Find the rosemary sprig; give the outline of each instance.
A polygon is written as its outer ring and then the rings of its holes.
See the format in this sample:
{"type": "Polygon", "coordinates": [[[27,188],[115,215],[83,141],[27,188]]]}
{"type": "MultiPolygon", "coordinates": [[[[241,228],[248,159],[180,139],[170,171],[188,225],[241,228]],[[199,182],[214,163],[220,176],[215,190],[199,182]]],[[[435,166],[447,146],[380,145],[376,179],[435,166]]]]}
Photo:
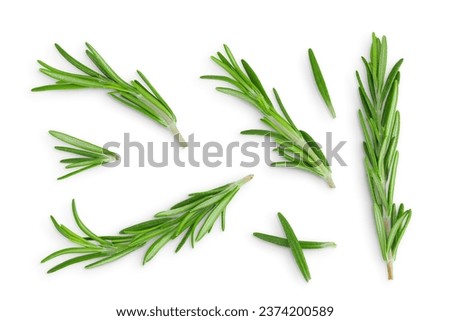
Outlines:
{"type": "Polygon", "coordinates": [[[325,81],[318,63],[314,53],[311,47],[308,51],[309,58],[314,78],[318,89],[325,103],[333,118],[336,118],[336,114],[326,85],[325,81]]]}
{"type": "Polygon", "coordinates": [[[143,264],[147,263],[170,241],[184,234],[175,251],[178,252],[189,239],[192,247],[211,231],[216,221],[220,218],[222,231],[225,229],[225,212],[228,204],[239,190],[243,184],[252,179],[253,175],[249,175],[238,181],[218,187],[208,191],[190,194],[187,199],[174,205],[168,210],[157,213],[153,219],[125,228],[116,236],[99,236],[86,227],[79,217],[74,200],[71,205],[74,219],[78,227],[84,235],[77,234],[65,226],[58,223],[52,215],[51,219],[58,232],[75,245],[75,246],[62,249],[51,254],[42,260],[43,263],[60,256],[75,254],[75,256],[51,268],[48,273],[54,272],[76,263],[95,260],[85,268],[94,268],[116,260],[152,242],[144,255],[143,264]]]}
{"type": "Polygon", "coordinates": [[[81,74],[66,72],[53,67],[40,60],[37,62],[42,66],[39,70],[44,74],[56,80],[55,84],[38,87],[32,89],[33,92],[56,90],[78,89],[87,88],[99,88],[108,90],[108,94],[116,100],[125,105],[139,112],[152,119],[163,126],[169,129],[179,142],[181,146],[186,146],[185,140],[180,134],[176,125],[177,118],[169,106],[140,70],[136,71],[142,80],[134,80],[129,83],[125,82],[107,63],[103,58],[90,44],[86,43],[87,48],[86,55],[96,67],[99,71],[96,71],[77,60],[66,52],[62,47],[55,43],[55,46],[58,51],[69,63],[82,72],[81,74]]]}
{"type": "Polygon", "coordinates": [[[60,161],[61,163],[66,164],[65,168],[68,169],[76,169],[75,170],[65,175],[58,178],[59,181],[89,169],[119,160],[120,156],[117,154],[101,147],[77,138],[57,131],[51,130],[49,134],[61,141],[73,147],[59,146],[55,146],[55,149],[61,151],[76,155],[77,157],[66,158],[60,161]]]}
{"type": "Polygon", "coordinates": [[[241,60],[243,69],[238,64],[232,53],[228,47],[224,45],[226,57],[218,51],[217,57],[210,57],[214,62],[227,72],[229,76],[222,76],[210,75],[200,77],[202,78],[223,81],[235,88],[223,87],[217,87],[217,91],[236,97],[249,103],[258,109],[263,114],[262,122],[272,129],[271,131],[267,130],[246,130],[241,133],[245,135],[269,135],[277,144],[276,150],[285,160],[284,162],[276,162],[271,165],[275,167],[293,167],[305,170],[324,178],[330,187],[335,187],[332,177],[329,164],[317,143],[312,138],[310,135],[303,131],[298,129],[286,110],[276,89],[273,89],[274,96],[281,112],[281,114],[276,110],[274,105],[267,94],[255,72],[245,60],[241,60]]]}
{"type": "Polygon", "coordinates": [[[365,88],[358,72],[356,73],[362,105],[362,109],[359,110],[359,117],[364,137],[365,164],[373,205],[373,210],[382,256],[387,263],[388,279],[393,279],[393,263],[396,258],[398,247],[408,225],[412,214],[410,209],[406,210],[403,204],[397,207],[394,201],[394,190],[399,154],[397,147],[400,130],[400,114],[397,109],[398,89],[400,78],[399,69],[404,59],[398,60],[386,78],[387,52],[387,40],[383,36],[381,40],[373,34],[369,61],[363,57],[367,78],[368,92],[365,88]]]}

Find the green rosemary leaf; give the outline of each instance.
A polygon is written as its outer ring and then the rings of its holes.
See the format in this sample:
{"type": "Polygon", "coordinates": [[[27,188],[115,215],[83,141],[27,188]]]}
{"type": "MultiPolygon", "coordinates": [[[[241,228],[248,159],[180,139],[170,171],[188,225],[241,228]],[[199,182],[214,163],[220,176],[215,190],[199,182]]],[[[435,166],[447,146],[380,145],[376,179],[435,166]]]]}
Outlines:
{"type": "Polygon", "coordinates": [[[284,139],[284,137],[273,131],[266,130],[252,129],[251,130],[247,130],[241,131],[241,134],[244,135],[251,135],[268,136],[272,138],[275,138],[281,141],[285,140],[284,139]]]}
{"type": "Polygon", "coordinates": [[[400,68],[403,62],[403,59],[400,59],[394,66],[389,74],[388,78],[387,78],[383,88],[382,96],[381,97],[381,101],[384,102],[387,97],[389,92],[391,91],[391,87],[398,75],[399,71],[400,68]]]}
{"type": "Polygon", "coordinates": [[[95,167],[99,166],[99,164],[94,163],[94,164],[83,167],[82,168],[71,172],[65,175],[58,177],[57,180],[62,180],[70,177],[95,167]]]}
{"type": "Polygon", "coordinates": [[[80,158],[69,158],[60,160],[60,163],[68,164],[84,162],[89,160],[93,160],[93,158],[82,157],[80,158]]]}
{"type": "Polygon", "coordinates": [[[280,109],[288,122],[290,123],[292,127],[298,131],[298,130],[295,124],[292,120],[289,114],[285,108],[279,95],[276,89],[274,88],[273,87],[273,92],[278,105],[280,108],[280,109]]]}
{"type": "Polygon", "coordinates": [[[308,51],[309,58],[312,70],[317,87],[325,103],[333,118],[336,118],[336,114],[327,88],[326,83],[324,79],[320,68],[314,53],[311,47],[308,51]]]}
{"type": "Polygon", "coordinates": [[[100,259],[87,265],[86,268],[94,268],[117,260],[150,243],[151,244],[146,253],[143,262],[145,263],[152,259],[168,242],[176,238],[186,231],[176,250],[178,252],[190,237],[193,248],[196,240],[200,240],[205,234],[211,230],[220,215],[224,221],[226,207],[241,186],[251,180],[253,176],[249,175],[240,180],[206,191],[192,194],[198,200],[176,208],[178,214],[162,218],[157,218],[130,226],[121,230],[118,236],[100,236],[87,227],[80,219],[74,201],[72,209],[75,222],[80,229],[88,237],[82,237],[60,224],[52,216],[51,219],[57,231],[71,242],[79,246],[56,251],[51,254],[42,261],[44,262],[63,255],[80,254],[58,265],[50,271],[53,272],[75,263],[95,259],[100,259]],[[198,206],[197,201],[207,203],[209,206],[198,206]],[[196,231],[200,223],[204,223],[197,234],[196,231]],[[211,204],[211,199],[215,199],[215,203],[211,204]]]}
{"type": "Polygon", "coordinates": [[[388,195],[388,204],[392,204],[393,202],[394,191],[395,185],[396,175],[398,163],[399,153],[400,152],[396,151],[391,169],[391,173],[389,175],[388,195]]]}
{"type": "Polygon", "coordinates": [[[410,217],[410,210],[409,212],[407,211],[398,217],[395,223],[392,227],[389,233],[387,244],[387,249],[392,251],[392,247],[400,229],[410,217]]]}
{"type": "MultiPolygon", "coordinates": [[[[289,243],[287,239],[285,238],[275,236],[267,234],[254,232],[253,235],[258,238],[264,241],[281,246],[285,247],[289,247],[289,243]]],[[[309,241],[297,240],[300,245],[302,249],[319,249],[329,247],[336,247],[336,244],[333,242],[323,242],[309,241]]]]}
{"type": "Polygon", "coordinates": [[[124,229],[119,232],[121,234],[138,234],[142,232],[143,231],[147,231],[156,227],[161,226],[161,224],[166,223],[172,219],[168,218],[157,218],[151,220],[133,225],[124,229]]]}
{"type": "Polygon", "coordinates": [[[95,159],[100,157],[102,156],[101,154],[97,154],[90,152],[78,149],[62,146],[55,146],[55,149],[59,151],[62,151],[74,154],[81,156],[84,156],[91,159],[95,159]]]}
{"type": "Polygon", "coordinates": [[[246,91],[245,87],[241,86],[238,82],[229,77],[224,76],[208,75],[203,75],[205,76],[201,76],[200,79],[204,79],[222,81],[228,83],[238,88],[243,92],[246,91]]]}
{"type": "MultiPolygon", "coordinates": [[[[306,155],[303,166],[295,166],[296,168],[305,169],[321,177],[327,182],[330,187],[335,187],[331,174],[331,168],[321,155],[319,155],[308,144],[289,115],[276,90],[273,91],[281,113],[276,110],[273,103],[268,96],[259,78],[255,72],[245,60],[241,60],[242,69],[239,65],[229,49],[225,44],[224,48],[227,55],[228,59],[222,54],[217,52],[217,57],[211,57],[212,61],[222,68],[229,75],[225,76],[205,76],[204,79],[210,79],[224,81],[232,85],[238,89],[223,87],[215,88],[220,92],[236,97],[249,103],[258,109],[262,114],[261,121],[271,128],[277,135],[270,135],[276,139],[277,144],[288,142],[296,146],[296,148],[306,155]]],[[[251,130],[242,132],[244,134],[255,134],[260,135],[265,133],[260,131],[251,130]]],[[[287,163],[292,163],[292,157],[286,153],[285,157],[287,163]]]]}
{"type": "Polygon", "coordinates": [[[55,90],[64,90],[81,89],[86,87],[72,84],[55,84],[53,85],[49,85],[37,87],[32,89],[33,92],[37,92],[55,90]]]}
{"type": "Polygon", "coordinates": [[[257,88],[264,98],[265,101],[269,107],[269,108],[273,109],[273,105],[259,79],[257,75],[246,61],[242,59],[241,62],[247,74],[253,85],[257,88]]]}
{"type": "Polygon", "coordinates": [[[225,231],[226,223],[226,209],[224,209],[221,214],[221,230],[224,231],[225,231]]]}
{"type": "MultiPolygon", "coordinates": [[[[386,38],[383,36],[380,42],[379,38],[378,40],[377,40],[379,53],[378,62],[377,79],[382,80],[385,78],[386,67],[387,63],[387,45],[386,38]]],[[[382,89],[382,81],[379,81],[378,84],[377,92],[380,93],[382,89]]]]}
{"type": "Polygon", "coordinates": [[[44,263],[50,260],[58,257],[63,255],[72,254],[81,254],[92,253],[96,253],[103,250],[101,248],[97,249],[93,248],[77,247],[71,247],[73,248],[68,248],[56,251],[41,260],[41,263],[44,263]]]}
{"type": "Polygon", "coordinates": [[[64,167],[67,169],[71,169],[74,168],[90,166],[92,165],[93,167],[101,165],[105,163],[104,160],[100,159],[92,159],[94,160],[90,160],[82,162],[78,162],[70,164],[64,167]]]}
{"type": "Polygon", "coordinates": [[[217,87],[216,90],[225,94],[233,96],[241,99],[248,102],[253,105],[257,106],[257,102],[250,97],[240,91],[234,89],[223,87],[217,87]]]}
{"type": "Polygon", "coordinates": [[[205,235],[207,233],[210,231],[214,224],[221,214],[225,209],[228,204],[237,192],[238,192],[239,188],[236,187],[236,188],[224,196],[222,200],[218,203],[210,213],[205,220],[204,224],[203,224],[198,233],[196,239],[197,242],[202,239],[205,235]]]}
{"type": "Polygon", "coordinates": [[[102,155],[104,154],[108,154],[114,156],[115,156],[115,154],[110,152],[109,151],[98,146],[85,141],[81,140],[69,135],[65,134],[64,133],[51,130],[49,134],[62,141],[68,144],[81,149],[102,155]]]}
{"type": "Polygon", "coordinates": [[[172,239],[173,234],[172,230],[170,233],[164,235],[154,242],[149,248],[144,257],[144,264],[149,262],[164,246],[165,245],[172,239]]]}
{"type": "Polygon", "coordinates": [[[87,247],[95,248],[96,246],[91,244],[87,241],[66,227],[62,225],[59,224],[53,216],[49,216],[54,226],[61,235],[62,235],[70,241],[77,244],[82,246],[87,247]]]}
{"type": "Polygon", "coordinates": [[[55,46],[57,50],[68,62],[81,71],[86,74],[92,77],[104,78],[103,77],[103,76],[85,65],[80,62],[73,57],[64,50],[60,45],[56,44],[55,45],[55,46]]]}
{"type": "MultiPolygon", "coordinates": [[[[39,71],[48,76],[56,80],[65,82],[66,83],[75,85],[87,88],[101,88],[116,89],[120,89],[120,87],[116,86],[112,83],[108,82],[102,83],[96,80],[91,77],[73,74],[53,71],[41,68],[39,71]]],[[[42,86],[41,89],[42,92],[42,86]]]]}
{"type": "Polygon", "coordinates": [[[380,246],[382,253],[383,259],[385,260],[387,259],[386,246],[387,243],[385,229],[384,224],[383,215],[380,208],[377,204],[373,204],[374,208],[374,213],[376,228],[378,236],[380,246]]]}
{"type": "Polygon", "coordinates": [[[90,44],[86,42],[86,47],[88,48],[87,53],[91,53],[92,54],[90,57],[93,62],[98,66],[100,66],[105,75],[119,84],[125,87],[125,88],[129,86],[126,82],[117,75],[114,71],[106,62],[102,57],[90,44]]]}
{"type": "Polygon", "coordinates": [[[101,266],[105,264],[110,263],[119,259],[129,254],[142,247],[144,245],[143,244],[135,246],[129,247],[128,247],[118,251],[115,253],[104,258],[94,262],[85,266],[86,269],[90,269],[101,266]]]}
{"type": "Polygon", "coordinates": [[[105,246],[109,246],[113,245],[108,241],[105,241],[105,240],[99,237],[88,228],[86,226],[82,221],[79,216],[77,210],[75,200],[72,200],[72,210],[74,219],[77,225],[83,233],[84,233],[91,239],[96,241],[101,245],[105,246]]]}
{"type": "MultiPolygon", "coordinates": [[[[374,84],[373,72],[372,68],[367,60],[363,57],[362,56],[362,60],[365,66],[367,75],[367,81],[370,93],[373,100],[375,100],[377,99],[375,91],[374,84]]],[[[361,86],[360,88],[363,86],[359,85],[361,86]]]]}
{"type": "Polygon", "coordinates": [[[307,132],[301,130],[299,131],[306,142],[305,149],[310,148],[312,149],[315,154],[319,157],[322,163],[328,166],[330,166],[329,162],[328,161],[322,151],[320,146],[319,145],[307,132]]]}
{"type": "Polygon", "coordinates": [[[303,251],[293,230],[289,223],[284,216],[280,213],[278,213],[279,219],[284,231],[290,248],[296,262],[303,276],[307,282],[311,279],[310,272],[306,260],[304,256],[303,251]]]}
{"type": "Polygon", "coordinates": [[[403,224],[398,231],[394,242],[392,246],[392,254],[394,259],[396,259],[397,253],[398,248],[401,240],[403,237],[407,227],[409,224],[411,218],[412,212],[413,211],[409,210],[405,212],[405,219],[403,223],[403,224]]]}
{"type": "Polygon", "coordinates": [[[55,266],[46,272],[49,273],[53,273],[69,266],[78,263],[98,258],[103,257],[107,254],[104,253],[91,253],[93,254],[89,254],[76,257],[67,260],[55,266]]]}
{"type": "Polygon", "coordinates": [[[178,253],[184,245],[189,238],[192,233],[193,233],[194,228],[192,225],[185,234],[180,242],[177,247],[175,251],[175,253],[178,253]]]}

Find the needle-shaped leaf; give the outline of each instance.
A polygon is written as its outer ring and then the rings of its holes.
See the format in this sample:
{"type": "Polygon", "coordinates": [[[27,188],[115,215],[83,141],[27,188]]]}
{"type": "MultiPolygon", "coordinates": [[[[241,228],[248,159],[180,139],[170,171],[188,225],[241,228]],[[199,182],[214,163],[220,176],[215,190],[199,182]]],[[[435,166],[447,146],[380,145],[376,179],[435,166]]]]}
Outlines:
{"type": "Polygon", "coordinates": [[[316,58],[314,53],[312,49],[308,50],[309,59],[313,75],[318,89],[325,103],[333,118],[336,118],[336,114],[329,94],[327,86],[316,58]]]}
{"type": "Polygon", "coordinates": [[[306,261],[302,248],[291,226],[284,216],[280,213],[278,213],[278,217],[282,226],[288,242],[290,248],[296,262],[302,274],[306,281],[309,281],[311,278],[309,268],[306,261]]]}
{"type": "MultiPolygon", "coordinates": [[[[289,244],[288,240],[285,238],[275,236],[267,234],[254,232],[253,235],[258,238],[269,243],[285,247],[290,247],[289,244]]],[[[310,241],[298,240],[299,245],[303,249],[318,249],[330,247],[336,247],[336,244],[333,242],[322,242],[310,241]]]]}

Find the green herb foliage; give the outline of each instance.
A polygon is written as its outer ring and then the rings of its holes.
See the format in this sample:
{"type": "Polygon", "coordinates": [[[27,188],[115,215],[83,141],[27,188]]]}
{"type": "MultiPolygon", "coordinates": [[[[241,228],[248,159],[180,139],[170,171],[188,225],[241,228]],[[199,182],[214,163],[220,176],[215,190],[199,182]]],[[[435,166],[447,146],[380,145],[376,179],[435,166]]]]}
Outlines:
{"type": "MultiPolygon", "coordinates": [[[[252,234],[256,237],[269,243],[285,247],[289,247],[289,243],[287,239],[285,238],[275,236],[267,234],[256,232],[252,234]]],[[[336,247],[336,244],[333,242],[322,242],[310,241],[298,240],[298,242],[302,249],[318,249],[330,247],[336,247]]]]}
{"type": "Polygon", "coordinates": [[[257,232],[253,233],[254,236],[264,241],[284,247],[290,248],[299,269],[306,281],[309,281],[311,278],[309,268],[306,261],[303,251],[305,249],[319,249],[329,247],[336,247],[336,244],[333,242],[325,242],[307,241],[299,240],[295,234],[291,226],[285,217],[280,213],[278,213],[278,217],[283,228],[286,238],[271,235],[257,232]]]}
{"type": "Polygon", "coordinates": [[[242,67],[240,67],[229,48],[224,44],[226,56],[219,52],[217,53],[217,57],[211,57],[212,60],[226,72],[229,76],[222,76],[210,75],[200,77],[202,78],[223,81],[232,87],[217,87],[217,91],[236,97],[249,103],[255,107],[262,113],[263,117],[261,121],[271,128],[271,130],[246,130],[241,133],[245,135],[269,135],[277,144],[275,151],[286,160],[285,161],[273,163],[272,166],[277,167],[293,167],[305,170],[324,178],[330,187],[334,187],[330,167],[318,144],[313,140],[311,136],[304,131],[298,129],[285,108],[277,91],[273,88],[273,93],[281,113],[276,110],[273,102],[269,97],[256,74],[250,66],[245,60],[241,60],[242,67]]]}
{"type": "Polygon", "coordinates": [[[290,248],[296,262],[303,276],[307,282],[311,279],[310,271],[305,258],[302,247],[298,241],[298,239],[293,230],[291,226],[284,216],[280,213],[278,213],[279,219],[284,231],[290,248]]]}
{"type": "Polygon", "coordinates": [[[51,254],[42,260],[43,263],[63,255],[76,255],[49,269],[48,274],[77,263],[87,261],[95,261],[88,264],[85,268],[94,268],[116,260],[150,243],[144,256],[143,263],[147,263],[169,242],[179,237],[181,239],[176,249],[177,253],[189,239],[192,247],[213,229],[216,221],[220,218],[222,230],[225,230],[225,211],[228,204],[243,185],[254,176],[250,175],[240,180],[208,191],[190,194],[187,199],[174,205],[168,210],[157,213],[153,219],[125,228],[116,236],[99,236],[93,232],[81,221],[76,208],[75,201],[72,202],[72,210],[75,223],[84,235],[79,235],[65,226],[60,224],[52,217],[50,217],[57,231],[71,242],[75,246],[62,249],[51,254]]]}
{"type": "Polygon", "coordinates": [[[364,137],[365,164],[373,205],[373,211],[382,257],[387,263],[389,280],[393,278],[393,263],[396,258],[398,247],[408,225],[412,214],[411,209],[406,209],[402,203],[397,207],[394,201],[394,190],[399,154],[397,147],[400,131],[400,114],[397,107],[400,74],[399,69],[404,59],[399,59],[386,77],[387,55],[387,42],[385,37],[378,39],[374,33],[369,60],[362,58],[367,74],[367,90],[364,85],[359,73],[356,73],[362,105],[362,109],[359,110],[359,117],[364,137]]]}
{"type": "Polygon", "coordinates": [[[57,179],[61,180],[82,172],[91,168],[99,166],[119,160],[119,155],[101,147],[66,134],[56,131],[49,131],[49,134],[61,141],[73,147],[59,146],[55,146],[55,149],[75,155],[76,157],[67,158],[59,161],[64,164],[66,169],[73,169],[75,170],[57,179]]]}
{"type": "Polygon", "coordinates": [[[323,99],[333,118],[336,118],[336,114],[326,85],[325,81],[318,63],[314,53],[312,49],[309,49],[308,52],[310,62],[314,78],[318,89],[323,99]]]}
{"type": "Polygon", "coordinates": [[[62,47],[57,44],[54,45],[64,59],[82,73],[75,73],[63,71],[53,67],[39,60],[37,61],[41,66],[40,71],[47,76],[56,80],[55,84],[38,87],[32,89],[33,92],[74,89],[93,88],[106,89],[111,97],[123,104],[141,113],[167,128],[174,134],[182,146],[186,145],[176,126],[176,117],[172,110],[162,97],[149,81],[143,73],[138,70],[137,72],[142,80],[134,80],[129,83],[123,80],[107,63],[104,59],[90,44],[86,43],[87,49],[85,53],[97,69],[96,71],[77,60],[66,52],[62,47]]]}

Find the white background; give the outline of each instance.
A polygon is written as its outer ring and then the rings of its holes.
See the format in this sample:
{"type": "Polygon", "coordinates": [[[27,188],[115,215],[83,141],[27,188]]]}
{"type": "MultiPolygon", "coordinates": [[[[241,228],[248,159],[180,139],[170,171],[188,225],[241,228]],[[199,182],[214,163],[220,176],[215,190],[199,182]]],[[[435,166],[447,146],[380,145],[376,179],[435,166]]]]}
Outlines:
{"type": "Polygon", "coordinates": [[[444,1],[166,1],[3,1],[0,12],[1,48],[1,184],[1,320],[116,320],[115,308],[149,308],[155,306],[246,308],[257,311],[261,305],[332,305],[335,311],[330,320],[397,320],[420,319],[446,320],[450,264],[448,258],[448,159],[448,76],[450,71],[448,38],[449,22],[444,1]],[[276,86],[295,122],[322,143],[327,131],[332,131],[335,139],[348,141],[341,153],[349,167],[333,166],[336,189],[331,191],[321,179],[300,171],[268,168],[264,164],[252,169],[239,167],[239,152],[233,168],[178,167],[161,168],[98,168],[59,183],[55,178],[65,172],[58,162],[62,155],[51,148],[57,142],[46,133],[50,129],[60,130],[99,144],[109,141],[121,141],[126,131],[136,141],[160,143],[171,139],[166,129],[114,102],[102,91],[30,93],[32,87],[52,82],[38,72],[37,58],[66,70],[67,64],[58,55],[52,44],[58,42],[70,53],[84,61],[84,41],[89,41],[125,79],[133,79],[137,68],[144,71],[178,115],[179,129],[187,135],[194,132],[198,141],[243,142],[253,139],[239,135],[240,130],[263,127],[255,110],[241,102],[214,91],[215,82],[198,79],[200,75],[221,72],[209,59],[226,42],[238,56],[250,62],[267,88],[276,86]],[[390,64],[404,57],[399,106],[402,116],[402,133],[399,145],[400,160],[395,199],[413,209],[413,217],[400,248],[395,267],[395,281],[387,281],[385,267],[379,252],[362,161],[361,134],[357,118],[359,103],[354,71],[363,68],[359,56],[368,54],[372,31],[388,36],[390,64]],[[52,214],[62,223],[74,228],[69,202],[75,197],[84,222],[99,234],[113,234],[122,227],[144,220],[184,198],[187,193],[208,189],[245,176],[254,172],[254,180],[242,188],[229,207],[225,234],[216,229],[193,249],[187,247],[174,256],[175,241],[167,246],[147,266],[141,266],[142,250],[113,263],[87,272],[80,264],[51,275],[45,273],[52,265],[38,262],[52,251],[70,245],[53,229],[48,216],[52,214]],[[338,248],[306,253],[313,280],[307,284],[302,278],[288,250],[260,242],[250,234],[257,231],[281,235],[282,231],[275,214],[283,211],[301,238],[336,241],[338,248]],[[312,46],[322,67],[338,117],[332,121],[315,87],[307,59],[307,49],[312,46]]]}

